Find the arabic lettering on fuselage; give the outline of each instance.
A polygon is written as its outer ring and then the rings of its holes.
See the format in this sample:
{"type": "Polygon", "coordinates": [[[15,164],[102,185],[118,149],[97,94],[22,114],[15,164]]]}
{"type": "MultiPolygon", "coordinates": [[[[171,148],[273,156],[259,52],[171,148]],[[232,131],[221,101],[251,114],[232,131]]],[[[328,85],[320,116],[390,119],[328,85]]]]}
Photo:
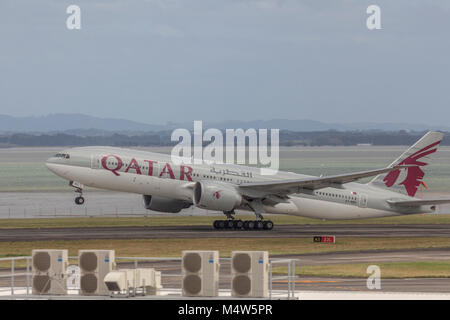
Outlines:
{"type": "Polygon", "coordinates": [[[211,167],[210,172],[212,173],[226,175],[231,175],[235,176],[251,178],[253,177],[252,172],[240,172],[228,169],[219,169],[219,170],[214,167],[211,167]]]}

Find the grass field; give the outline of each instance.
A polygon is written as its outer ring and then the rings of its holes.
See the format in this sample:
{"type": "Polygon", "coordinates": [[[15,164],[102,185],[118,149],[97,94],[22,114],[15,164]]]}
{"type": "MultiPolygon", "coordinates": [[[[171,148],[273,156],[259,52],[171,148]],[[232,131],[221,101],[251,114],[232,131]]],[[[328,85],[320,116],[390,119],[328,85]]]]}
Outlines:
{"type": "MultiPolygon", "coordinates": [[[[123,217],[99,217],[65,218],[48,218],[26,219],[0,219],[0,229],[11,228],[54,228],[77,227],[120,227],[143,226],[172,226],[195,225],[211,225],[214,220],[224,218],[221,216],[167,216],[159,217],[131,217],[127,218],[123,217]]],[[[424,215],[413,215],[372,219],[350,220],[323,220],[283,215],[266,215],[265,217],[272,220],[276,225],[291,224],[298,224],[302,225],[307,224],[402,224],[450,224],[450,215],[430,214],[424,215]]],[[[239,215],[239,219],[246,220],[253,220],[255,215],[239,215]]]]}
{"type": "MultiPolygon", "coordinates": [[[[311,276],[320,277],[335,277],[358,278],[367,278],[371,273],[366,273],[368,266],[375,265],[379,267],[381,272],[381,278],[446,278],[450,277],[450,261],[414,261],[410,262],[372,263],[348,264],[340,264],[313,266],[297,266],[295,270],[297,275],[305,277],[311,276]]],[[[278,267],[273,269],[273,274],[287,275],[287,268],[283,267],[278,267]]]]}
{"type": "Polygon", "coordinates": [[[67,182],[54,175],[45,167],[44,163],[36,162],[19,162],[15,163],[0,163],[0,191],[7,191],[20,192],[25,191],[55,191],[63,189],[71,190],[71,188],[67,186],[67,182]]]}
{"type": "MultiPolygon", "coordinates": [[[[215,238],[193,239],[142,239],[120,240],[111,239],[107,240],[69,240],[47,241],[34,241],[0,242],[0,257],[23,256],[30,256],[33,249],[69,249],[69,255],[76,256],[79,249],[114,249],[117,256],[156,257],[181,257],[181,250],[219,250],[221,257],[230,257],[232,250],[268,250],[270,255],[319,253],[332,252],[351,252],[378,250],[399,250],[417,248],[450,248],[450,238],[423,238],[419,241],[415,238],[342,238],[334,244],[313,243],[311,238],[284,238],[280,239],[274,238],[261,239],[241,238],[215,238]]],[[[2,268],[10,264],[1,263],[2,268]]]]}

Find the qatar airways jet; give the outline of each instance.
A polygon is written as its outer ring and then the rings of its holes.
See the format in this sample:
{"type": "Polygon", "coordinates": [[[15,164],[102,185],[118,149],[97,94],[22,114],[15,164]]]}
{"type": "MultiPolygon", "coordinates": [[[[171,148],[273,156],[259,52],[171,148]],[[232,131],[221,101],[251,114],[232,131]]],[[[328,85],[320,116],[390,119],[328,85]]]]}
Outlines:
{"type": "Polygon", "coordinates": [[[437,149],[443,137],[442,133],[430,131],[386,168],[360,172],[318,177],[281,171],[272,176],[261,175],[258,168],[226,164],[176,165],[168,155],[128,149],[109,147],[82,147],[67,149],[48,159],[45,165],[55,174],[69,181],[79,194],[74,201],[81,206],[84,202],[82,195],[84,185],[97,188],[142,194],[145,208],[161,212],[176,213],[193,205],[204,209],[222,211],[228,219],[214,221],[214,229],[257,229],[272,230],[273,221],[263,219],[263,213],[294,215],[313,218],[328,219],[347,219],[370,218],[434,212],[437,204],[449,203],[450,199],[422,199],[414,197],[425,176],[422,168],[426,166],[437,149]],[[255,221],[243,221],[234,219],[234,209],[252,210],[256,216],[255,221]],[[364,184],[354,181],[374,175],[374,180],[364,184]]]}

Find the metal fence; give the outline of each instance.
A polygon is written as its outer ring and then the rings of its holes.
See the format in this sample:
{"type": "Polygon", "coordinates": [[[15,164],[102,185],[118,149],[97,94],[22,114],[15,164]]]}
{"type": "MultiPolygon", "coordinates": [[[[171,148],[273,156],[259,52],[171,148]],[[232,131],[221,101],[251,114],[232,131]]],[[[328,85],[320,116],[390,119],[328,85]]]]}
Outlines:
{"type": "MultiPolygon", "coordinates": [[[[148,210],[138,204],[136,206],[116,205],[94,205],[72,206],[60,206],[30,207],[32,206],[21,207],[20,205],[12,207],[0,205],[0,219],[44,218],[84,217],[139,217],[162,216],[167,216],[167,213],[148,210]]],[[[188,215],[203,216],[214,214],[221,217],[223,216],[221,212],[196,208],[192,206],[192,207],[183,210],[179,213],[171,213],[172,216],[177,215],[184,216],[188,215]]],[[[242,211],[237,211],[238,213],[249,214],[248,212],[242,211]]]]}
{"type": "MultiPolygon", "coordinates": [[[[0,296],[18,297],[27,296],[32,297],[32,273],[31,256],[14,257],[0,258],[0,263],[10,262],[10,268],[0,268],[0,296]],[[25,260],[25,267],[17,268],[16,262],[25,260]]],[[[296,299],[295,292],[295,268],[297,259],[269,259],[269,299],[279,298],[296,299]],[[288,269],[287,276],[281,275],[273,276],[273,265],[286,265],[288,269]],[[274,290],[273,285],[273,280],[287,280],[287,288],[284,290],[274,290]]],[[[180,270],[182,258],[164,257],[116,257],[115,259],[118,263],[118,270],[122,267],[126,268],[128,264],[132,264],[136,268],[143,265],[157,268],[164,267],[164,263],[171,262],[179,262],[180,270]]],[[[171,290],[179,290],[181,284],[182,274],[178,272],[170,272],[162,270],[161,273],[163,282],[169,283],[169,288],[170,285],[178,287],[171,290]]],[[[231,271],[228,273],[220,272],[219,276],[221,280],[231,280],[231,271]]],[[[230,266],[231,258],[220,258],[220,262],[226,262],[220,266],[230,266]]],[[[78,256],[70,256],[68,260],[78,260],[78,256]]]]}
{"type": "Polygon", "coordinates": [[[0,209],[0,218],[5,218],[9,219],[14,218],[38,218],[83,217],[89,217],[94,216],[99,217],[103,216],[108,217],[146,216],[155,215],[155,212],[147,210],[142,207],[121,207],[117,206],[113,207],[85,206],[79,207],[28,207],[24,208],[4,207],[0,209]]]}

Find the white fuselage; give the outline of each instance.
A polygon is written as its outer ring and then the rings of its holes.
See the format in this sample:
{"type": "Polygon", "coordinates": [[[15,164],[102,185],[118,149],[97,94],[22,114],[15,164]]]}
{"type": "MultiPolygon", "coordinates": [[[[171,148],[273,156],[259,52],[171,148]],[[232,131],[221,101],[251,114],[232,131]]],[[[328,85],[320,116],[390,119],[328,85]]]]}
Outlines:
{"type": "MultiPolygon", "coordinates": [[[[62,154],[68,157],[53,157],[47,160],[46,166],[57,175],[70,181],[75,181],[90,187],[162,197],[186,201],[192,204],[193,194],[192,185],[198,181],[210,181],[220,184],[228,184],[237,187],[243,183],[276,180],[305,178],[310,176],[288,172],[279,172],[273,176],[260,175],[259,168],[224,164],[200,164],[178,165],[171,161],[170,155],[127,149],[108,147],[82,147],[64,150],[62,154]]],[[[301,193],[289,195],[289,200],[284,203],[264,205],[264,211],[268,213],[295,215],[312,218],[329,219],[346,219],[369,218],[428,212],[433,212],[432,206],[424,206],[413,209],[405,208],[401,209],[391,207],[386,200],[395,199],[412,199],[402,194],[360,183],[347,183],[338,188],[325,188],[317,190],[305,190],[301,193]]],[[[238,209],[249,210],[246,206],[238,209]]]]}

